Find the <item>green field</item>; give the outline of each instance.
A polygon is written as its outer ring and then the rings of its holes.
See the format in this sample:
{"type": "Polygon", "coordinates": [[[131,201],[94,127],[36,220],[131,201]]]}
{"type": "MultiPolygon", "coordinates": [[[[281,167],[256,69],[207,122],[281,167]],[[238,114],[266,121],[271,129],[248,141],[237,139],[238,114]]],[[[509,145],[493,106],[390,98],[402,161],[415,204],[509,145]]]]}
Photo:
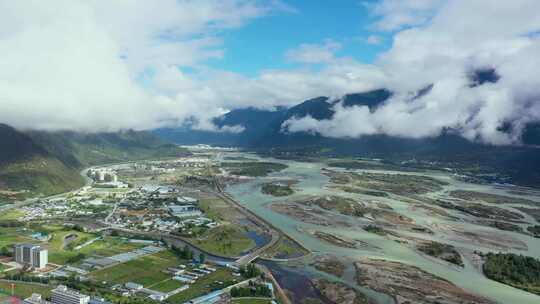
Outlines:
{"type": "Polygon", "coordinates": [[[30,237],[27,232],[24,231],[20,228],[8,227],[3,227],[1,228],[0,229],[0,248],[7,246],[10,246],[16,243],[20,243],[36,241],[30,237]]]}
{"type": "Polygon", "coordinates": [[[199,206],[204,212],[207,217],[212,219],[216,221],[221,221],[226,220],[231,213],[236,211],[228,204],[220,198],[214,197],[204,198],[199,201],[199,206]]]}
{"type": "Polygon", "coordinates": [[[131,251],[135,249],[144,247],[146,245],[142,244],[131,243],[128,241],[120,238],[108,237],[103,238],[103,239],[96,241],[91,244],[84,247],[79,250],[74,250],[75,252],[79,252],[85,254],[85,255],[110,256],[117,254],[131,251]]]}
{"type": "Polygon", "coordinates": [[[44,229],[42,231],[49,233],[52,236],[48,243],[49,257],[49,262],[56,264],[64,264],[71,258],[80,253],[75,250],[71,250],[76,246],[82,244],[87,241],[97,237],[97,235],[93,234],[86,233],[64,228],[63,226],[55,225],[46,225],[41,227],[44,229]],[[64,238],[71,234],[77,235],[77,238],[69,244],[68,248],[64,248],[64,238]]]}
{"type": "Polygon", "coordinates": [[[307,255],[309,252],[291,239],[287,237],[282,237],[277,243],[264,253],[264,257],[277,258],[294,258],[302,256],[307,255]]]}
{"type": "Polygon", "coordinates": [[[231,225],[223,225],[209,230],[198,238],[194,238],[190,240],[196,245],[208,252],[224,256],[232,256],[230,257],[238,256],[243,252],[252,248],[256,245],[254,241],[245,235],[244,229],[240,227],[231,225]]]}
{"type": "MultiPolygon", "coordinates": [[[[55,287],[48,287],[41,285],[26,283],[20,282],[16,282],[14,290],[14,295],[20,298],[24,298],[28,297],[33,293],[40,293],[44,297],[50,296],[50,291],[55,287]]],[[[6,281],[0,281],[0,288],[3,292],[7,292],[10,296],[11,292],[11,283],[6,281]]]]}
{"type": "Polygon", "coordinates": [[[0,248],[12,245],[18,243],[39,243],[39,241],[34,239],[30,236],[33,232],[43,232],[51,235],[51,239],[47,242],[43,244],[49,249],[49,262],[56,264],[64,264],[75,257],[81,254],[85,256],[109,256],[133,250],[144,246],[145,245],[131,243],[124,239],[120,238],[106,237],[76,251],[75,247],[98,237],[98,235],[78,231],[55,224],[47,225],[42,225],[36,224],[31,229],[23,230],[25,228],[5,227],[0,228],[0,248]],[[74,234],[78,237],[64,249],[64,238],[70,234],[74,234]]]}
{"type": "MultiPolygon", "coordinates": [[[[180,287],[183,283],[173,280],[170,274],[163,272],[166,268],[178,266],[187,262],[180,259],[170,251],[164,251],[159,253],[146,256],[107,268],[95,271],[90,274],[90,278],[98,282],[107,282],[113,284],[123,284],[129,282],[133,282],[141,284],[145,287],[151,289],[164,292],[168,292],[180,287]]],[[[186,290],[167,299],[168,303],[181,303],[193,298],[198,297],[218,288],[222,288],[233,281],[233,277],[230,269],[220,268],[218,270],[199,279],[186,290]],[[216,284],[217,281],[226,283],[224,284],[216,284]]]]}
{"type": "Polygon", "coordinates": [[[185,284],[181,282],[176,280],[170,279],[166,279],[166,280],[147,286],[147,288],[158,291],[165,292],[169,292],[174,290],[184,285],[185,284]]]}
{"type": "Polygon", "coordinates": [[[17,220],[23,216],[24,216],[25,213],[23,211],[16,209],[10,209],[1,213],[0,214],[0,221],[8,221],[17,220]]]}
{"type": "Polygon", "coordinates": [[[199,279],[195,284],[191,285],[189,289],[175,295],[166,300],[169,303],[183,303],[188,300],[199,297],[212,291],[215,289],[220,289],[226,286],[225,284],[221,285],[216,285],[212,284],[217,281],[226,283],[227,282],[232,282],[233,277],[229,269],[220,268],[216,271],[210,274],[199,279]]]}
{"type": "Polygon", "coordinates": [[[261,188],[261,192],[265,194],[270,195],[277,197],[287,196],[291,195],[295,192],[294,191],[289,185],[285,185],[273,183],[264,183],[261,188]]]}
{"type": "Polygon", "coordinates": [[[133,282],[141,284],[146,287],[165,281],[171,277],[170,275],[163,272],[167,268],[175,266],[184,262],[178,258],[170,251],[164,251],[159,253],[145,256],[131,261],[93,272],[89,276],[97,281],[103,281],[122,284],[128,282],[133,282]]]}
{"type": "Polygon", "coordinates": [[[0,177],[6,189],[17,191],[24,190],[29,191],[16,196],[17,199],[23,199],[40,195],[46,196],[66,192],[75,189],[84,185],[84,181],[77,171],[67,167],[64,163],[53,157],[36,156],[29,159],[22,160],[5,165],[0,167],[0,177]]]}

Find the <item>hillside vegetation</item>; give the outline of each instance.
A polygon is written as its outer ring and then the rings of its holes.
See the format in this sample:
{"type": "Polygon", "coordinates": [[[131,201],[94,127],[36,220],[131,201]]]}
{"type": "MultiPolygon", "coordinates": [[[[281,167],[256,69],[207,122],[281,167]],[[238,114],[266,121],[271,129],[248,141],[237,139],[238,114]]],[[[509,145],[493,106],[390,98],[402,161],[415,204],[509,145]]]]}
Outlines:
{"type": "MultiPolygon", "coordinates": [[[[35,195],[50,195],[65,192],[83,185],[84,181],[77,170],[68,167],[55,158],[34,157],[26,161],[20,161],[6,165],[0,169],[0,188],[8,189],[17,193],[12,194],[15,199],[19,199],[35,195]]],[[[4,199],[8,199],[11,195],[7,191],[4,195],[4,199]]]]}
{"type": "Polygon", "coordinates": [[[489,278],[502,283],[540,295],[540,260],[530,257],[521,255],[497,253],[498,254],[489,253],[483,266],[483,270],[486,276],[489,278]]]}
{"type": "Polygon", "coordinates": [[[84,185],[84,180],[79,173],[81,169],[88,166],[133,160],[164,157],[172,157],[186,154],[186,150],[159,138],[149,132],[125,131],[113,133],[46,132],[42,131],[21,131],[0,123],[0,141],[2,145],[0,152],[0,203],[41,195],[47,196],[68,191],[84,185]]]}

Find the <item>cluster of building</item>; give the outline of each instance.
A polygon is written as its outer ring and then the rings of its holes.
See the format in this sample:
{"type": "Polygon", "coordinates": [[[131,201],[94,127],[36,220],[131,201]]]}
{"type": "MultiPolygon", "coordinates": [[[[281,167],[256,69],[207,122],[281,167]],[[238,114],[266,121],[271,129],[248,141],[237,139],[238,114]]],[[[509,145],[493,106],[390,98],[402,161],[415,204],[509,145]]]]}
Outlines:
{"type": "Polygon", "coordinates": [[[175,217],[180,218],[197,217],[202,216],[202,212],[197,205],[198,200],[190,197],[178,196],[176,204],[170,204],[168,207],[170,214],[175,217]]]}
{"type": "Polygon", "coordinates": [[[86,258],[83,262],[81,266],[89,270],[92,269],[99,269],[112,266],[116,264],[123,263],[139,258],[143,256],[157,253],[165,250],[165,248],[152,245],[149,245],[139,249],[135,249],[129,252],[121,253],[112,256],[106,257],[95,257],[86,258]]]}
{"type": "Polygon", "coordinates": [[[145,164],[133,164],[132,169],[136,170],[140,170],[149,171],[153,173],[166,173],[175,172],[177,168],[203,168],[207,167],[210,161],[208,158],[200,157],[193,157],[185,157],[179,158],[173,161],[157,161],[149,162],[145,164]]]}
{"type": "Polygon", "coordinates": [[[96,182],[114,182],[118,181],[118,177],[116,171],[106,168],[93,168],[88,170],[87,175],[91,178],[96,182]]]}
{"type": "Polygon", "coordinates": [[[88,304],[107,303],[103,301],[98,299],[91,299],[90,296],[81,293],[75,290],[70,289],[63,285],[60,285],[51,291],[51,301],[45,300],[41,295],[36,293],[32,294],[29,298],[24,299],[23,304],[88,304]]]}
{"type": "Polygon", "coordinates": [[[48,262],[48,250],[44,248],[39,245],[31,244],[16,244],[14,247],[14,252],[15,262],[21,265],[37,269],[44,269],[48,262]]]}
{"type": "Polygon", "coordinates": [[[99,198],[91,198],[91,196],[75,196],[69,199],[63,198],[57,198],[39,201],[31,205],[22,207],[25,215],[19,220],[24,221],[29,221],[37,219],[49,218],[66,217],[90,215],[94,214],[95,207],[98,207],[104,205],[103,200],[99,198]]]}
{"type": "Polygon", "coordinates": [[[131,191],[122,199],[114,213],[107,219],[108,223],[118,228],[123,228],[144,231],[159,231],[168,232],[177,231],[187,227],[199,227],[204,226],[210,228],[216,227],[219,224],[205,216],[203,211],[199,207],[199,199],[182,195],[176,188],[169,186],[155,185],[147,184],[131,191]]]}
{"type": "Polygon", "coordinates": [[[128,188],[129,185],[118,180],[118,176],[116,171],[112,169],[108,168],[92,168],[88,170],[87,175],[94,180],[95,183],[101,187],[106,186],[106,187],[123,188],[128,188]]]}
{"type": "Polygon", "coordinates": [[[179,167],[186,168],[203,168],[209,165],[209,161],[207,158],[195,157],[190,157],[188,158],[183,158],[175,160],[175,165],[179,167]]]}
{"type": "Polygon", "coordinates": [[[216,269],[208,266],[204,264],[198,266],[200,267],[191,269],[190,271],[186,270],[185,265],[180,265],[180,268],[168,268],[167,271],[173,275],[173,279],[185,283],[192,284],[196,282],[200,278],[211,273],[216,271],[216,269]]]}

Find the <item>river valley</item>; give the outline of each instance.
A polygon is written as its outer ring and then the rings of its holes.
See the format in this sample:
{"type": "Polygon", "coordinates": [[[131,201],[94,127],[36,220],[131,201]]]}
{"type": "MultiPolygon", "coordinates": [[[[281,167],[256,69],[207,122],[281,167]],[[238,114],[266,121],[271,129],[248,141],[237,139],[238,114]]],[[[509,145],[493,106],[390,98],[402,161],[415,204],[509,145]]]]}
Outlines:
{"type": "MultiPolygon", "coordinates": [[[[519,211],[520,208],[540,209],[540,198],[535,191],[517,191],[516,187],[499,185],[482,185],[463,182],[443,170],[414,172],[356,169],[352,170],[329,166],[326,162],[302,162],[260,157],[252,154],[238,153],[226,153],[239,157],[284,164],[288,166],[285,170],[262,177],[256,177],[229,184],[225,190],[245,207],[279,228],[312,252],[308,257],[288,263],[278,263],[275,267],[283,267],[308,277],[325,278],[340,282],[365,294],[371,303],[404,303],[408,300],[414,303],[502,303],[515,304],[540,303],[540,296],[511,287],[486,278],[481,271],[481,255],[490,252],[510,252],[540,258],[540,240],[527,233],[527,227],[535,224],[535,219],[529,214],[519,211]],[[417,276],[432,275],[438,279],[450,282],[440,285],[426,279],[424,289],[436,286],[448,289],[440,294],[451,295],[448,301],[433,302],[437,298],[401,298],[392,292],[361,279],[363,272],[379,280],[387,279],[389,269],[394,267],[413,268],[417,276]],[[463,267],[423,253],[417,249],[417,245],[427,241],[435,241],[453,246],[463,259],[463,267]],[[294,193],[286,197],[277,197],[262,193],[261,188],[264,183],[294,180],[294,193]],[[522,199],[508,202],[487,202],[475,197],[464,199],[455,194],[456,189],[522,199]],[[321,257],[330,257],[343,264],[343,272],[337,275],[313,268],[313,262],[321,257]],[[322,197],[331,200],[334,195],[356,202],[360,209],[353,214],[348,208],[331,208],[345,204],[322,203],[316,199],[322,197]],[[490,215],[484,218],[470,211],[484,206],[490,210],[490,215]],[[513,231],[501,228],[497,221],[512,224],[513,231]],[[381,233],[368,232],[367,226],[380,228],[381,233]],[[415,182],[411,184],[400,184],[402,179],[407,180],[408,175],[415,182]]],[[[411,274],[404,271],[403,276],[411,274]]]]}

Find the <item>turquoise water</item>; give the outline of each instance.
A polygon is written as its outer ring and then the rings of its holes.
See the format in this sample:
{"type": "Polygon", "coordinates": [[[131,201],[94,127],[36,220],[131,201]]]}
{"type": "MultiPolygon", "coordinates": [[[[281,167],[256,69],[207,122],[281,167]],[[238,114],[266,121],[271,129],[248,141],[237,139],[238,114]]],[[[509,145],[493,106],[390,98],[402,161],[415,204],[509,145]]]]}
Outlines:
{"type": "MultiPolygon", "coordinates": [[[[325,165],[320,163],[309,163],[271,159],[264,160],[286,163],[289,167],[285,170],[265,178],[258,178],[242,183],[229,186],[226,190],[242,204],[257,214],[275,225],[317,254],[332,254],[354,260],[364,257],[384,259],[409,264],[446,279],[463,288],[501,303],[516,304],[540,304],[540,297],[487,279],[466,258],[464,268],[450,266],[437,260],[424,257],[409,247],[388,239],[359,229],[362,220],[356,220],[358,224],[348,228],[318,226],[305,223],[275,212],[268,208],[269,203],[285,200],[260,193],[260,186],[263,182],[274,179],[295,179],[299,181],[295,186],[296,192],[292,198],[303,195],[336,194],[336,190],[326,188],[329,178],[320,173],[325,165]],[[355,249],[342,248],[323,242],[309,234],[308,230],[317,230],[335,234],[352,239],[358,239],[380,249],[365,248],[355,249]]],[[[513,249],[508,251],[540,258],[540,240],[519,233],[507,232],[462,222],[451,221],[440,217],[430,217],[420,210],[411,210],[410,204],[391,198],[376,198],[360,195],[348,194],[348,196],[384,202],[392,206],[394,210],[413,219],[419,224],[434,227],[436,233],[428,238],[452,244],[457,247],[471,250],[494,251],[494,249],[452,238],[437,228],[447,226],[469,231],[484,231],[491,234],[495,233],[521,241],[529,248],[525,251],[513,249]]],[[[509,195],[507,189],[488,185],[478,185],[461,182],[444,173],[432,172],[422,174],[448,181],[449,185],[442,192],[431,194],[435,196],[442,195],[444,191],[459,189],[479,191],[490,193],[509,195]]],[[[373,293],[372,295],[379,303],[392,303],[390,298],[373,293]]],[[[349,275],[344,278],[349,284],[354,284],[354,275],[349,275]]],[[[537,201],[540,207],[540,197],[530,195],[526,198],[537,201]]],[[[425,234],[406,233],[408,235],[426,238],[425,234]]],[[[526,220],[533,220],[529,216],[526,220]]],[[[387,173],[387,171],[377,171],[387,173]]]]}

